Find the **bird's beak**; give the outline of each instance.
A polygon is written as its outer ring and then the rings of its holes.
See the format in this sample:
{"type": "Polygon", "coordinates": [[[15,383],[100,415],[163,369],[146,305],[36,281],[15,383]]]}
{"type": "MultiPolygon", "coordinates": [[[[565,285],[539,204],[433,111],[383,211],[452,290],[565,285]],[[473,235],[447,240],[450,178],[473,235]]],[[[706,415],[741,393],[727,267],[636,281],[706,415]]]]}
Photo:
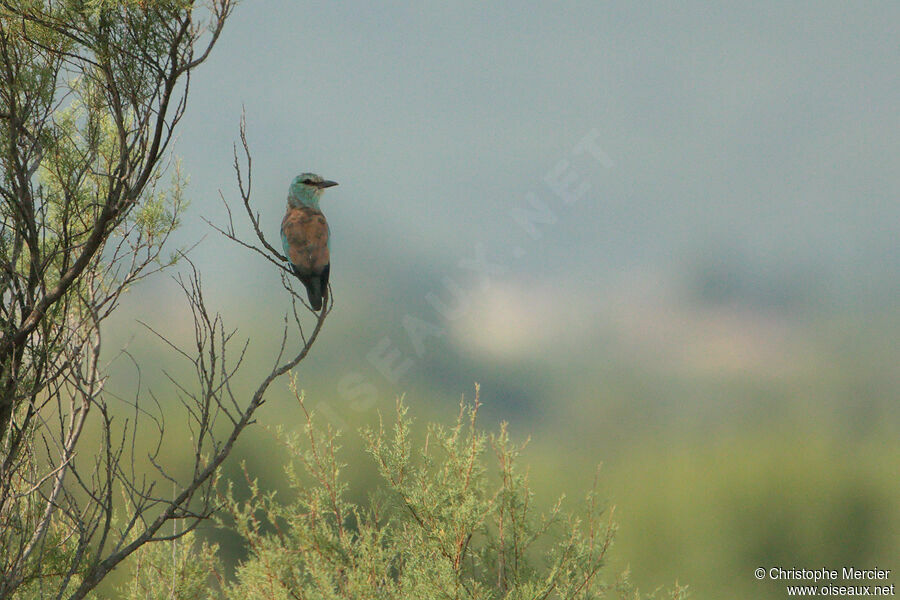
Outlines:
{"type": "Polygon", "coordinates": [[[325,180],[321,182],[316,184],[316,188],[322,189],[330,187],[337,186],[338,184],[337,182],[328,180],[325,180]]]}

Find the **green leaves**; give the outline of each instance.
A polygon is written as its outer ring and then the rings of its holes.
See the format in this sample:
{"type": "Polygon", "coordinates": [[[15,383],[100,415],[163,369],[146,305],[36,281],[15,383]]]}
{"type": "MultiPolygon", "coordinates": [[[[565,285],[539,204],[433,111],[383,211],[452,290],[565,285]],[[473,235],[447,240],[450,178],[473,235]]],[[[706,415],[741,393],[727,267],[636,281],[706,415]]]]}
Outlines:
{"type": "Polygon", "coordinates": [[[179,539],[149,545],[136,557],[135,576],[119,588],[119,597],[128,600],[169,600],[173,598],[180,600],[204,600],[218,597],[210,586],[208,580],[221,570],[221,565],[216,556],[217,546],[197,543],[194,532],[189,532],[179,539]]]}
{"type": "MultiPolygon", "coordinates": [[[[595,489],[578,508],[579,518],[562,510],[562,500],[542,514],[537,508],[526,475],[517,466],[522,446],[512,443],[505,424],[492,436],[477,428],[478,401],[462,403],[454,425],[448,427],[432,424],[416,432],[406,404],[399,399],[392,425],[364,430],[363,438],[383,483],[365,507],[348,499],[348,483],[342,479],[336,430],[317,426],[295,387],[294,392],[306,418],[302,435],[280,435],[293,465],[286,468],[291,490],[289,500],[260,490],[256,481],[246,474],[250,496],[244,501],[235,500],[232,483],[222,494],[226,517],[219,524],[233,528],[244,540],[250,556],[237,569],[234,582],[224,587],[225,597],[237,599],[422,599],[454,598],[522,600],[583,599],[606,597],[641,598],[624,576],[608,584],[599,575],[615,530],[610,514],[597,502],[595,489]]],[[[684,598],[684,590],[676,587],[667,598],[684,598]]]]}
{"type": "MultiPolygon", "coordinates": [[[[0,527],[0,598],[13,597],[33,584],[42,596],[83,598],[120,562],[140,545],[151,541],[164,522],[175,517],[212,475],[198,466],[193,480],[160,518],[159,498],[152,498],[133,472],[120,467],[132,422],[113,422],[105,394],[106,368],[101,362],[101,323],[113,312],[130,285],[172,264],[179,253],[164,259],[162,249],[184,211],[184,176],[168,160],[169,145],[187,106],[188,74],[208,57],[234,4],[229,0],[211,0],[196,10],[193,0],[0,0],[0,298],[0,500],[0,520],[34,501],[36,518],[20,519],[18,528],[0,527]],[[135,500],[124,532],[115,530],[113,495],[120,493],[135,500]],[[81,433],[89,430],[102,441],[95,460],[76,460],[81,433]],[[161,182],[167,173],[173,173],[171,186],[161,182]],[[66,545],[57,545],[55,535],[60,531],[66,545]],[[142,532],[124,544],[135,528],[142,532]]],[[[190,513],[194,520],[204,519],[207,512],[190,513]]]]}

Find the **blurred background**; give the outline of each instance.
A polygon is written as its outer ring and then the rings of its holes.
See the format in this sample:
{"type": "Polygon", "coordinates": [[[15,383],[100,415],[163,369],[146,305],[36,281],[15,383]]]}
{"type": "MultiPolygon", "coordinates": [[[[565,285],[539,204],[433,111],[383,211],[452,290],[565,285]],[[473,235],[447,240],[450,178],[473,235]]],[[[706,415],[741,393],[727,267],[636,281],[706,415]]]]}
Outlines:
{"type": "MultiPolygon", "coordinates": [[[[524,459],[542,503],[565,492],[574,511],[602,461],[601,488],[621,523],[606,577],[628,568],[643,591],[678,581],[691,587],[695,598],[785,598],[784,584],[754,579],[754,568],[900,568],[900,117],[900,5],[893,3],[473,3],[270,2],[239,4],[209,62],[192,79],[189,106],[175,150],[188,176],[191,205],[175,243],[189,247],[204,277],[207,299],[251,346],[240,383],[250,390],[269,369],[289,302],[275,268],[217,235],[202,221],[226,222],[219,191],[232,203],[238,199],[231,161],[242,107],[253,157],[253,205],[276,242],[290,179],[307,170],[341,182],[321,202],[332,229],[332,283],[336,305],[311,355],[298,369],[299,383],[317,414],[345,431],[344,444],[357,483],[372,480],[355,429],[374,422],[404,393],[416,419],[453,420],[461,396],[471,397],[479,381],[485,429],[509,420],[514,437],[531,440],[524,459]]],[[[188,340],[193,331],[186,305],[173,282],[162,277],[135,287],[116,319],[110,355],[125,344],[143,365],[143,382],[165,397],[164,368],[176,374],[186,366],[134,321],[138,317],[177,339],[188,340]]],[[[266,425],[299,426],[302,416],[285,385],[277,385],[229,468],[232,475],[243,458],[266,486],[282,486],[279,447],[266,425]]],[[[134,385],[134,369],[121,362],[110,385],[125,395],[134,385]]],[[[243,551],[211,526],[206,532],[234,563],[243,551]]]]}

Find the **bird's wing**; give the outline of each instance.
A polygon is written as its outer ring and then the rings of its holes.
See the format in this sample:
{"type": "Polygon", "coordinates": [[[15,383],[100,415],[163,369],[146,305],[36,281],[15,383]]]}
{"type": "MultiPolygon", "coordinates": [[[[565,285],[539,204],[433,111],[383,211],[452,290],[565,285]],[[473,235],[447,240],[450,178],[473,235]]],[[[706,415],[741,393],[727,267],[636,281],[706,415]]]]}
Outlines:
{"type": "Polygon", "coordinates": [[[295,208],[289,207],[282,222],[281,232],[284,250],[290,261],[299,271],[306,273],[320,273],[330,262],[328,246],[329,230],[324,215],[318,210],[306,207],[295,208]]]}

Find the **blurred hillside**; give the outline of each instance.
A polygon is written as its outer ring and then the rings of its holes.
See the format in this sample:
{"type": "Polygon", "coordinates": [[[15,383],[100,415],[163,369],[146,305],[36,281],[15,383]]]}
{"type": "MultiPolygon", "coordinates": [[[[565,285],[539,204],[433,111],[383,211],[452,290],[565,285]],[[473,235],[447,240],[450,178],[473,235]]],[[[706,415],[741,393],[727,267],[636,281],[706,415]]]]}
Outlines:
{"type": "MultiPolygon", "coordinates": [[[[849,565],[890,567],[890,558],[900,555],[900,448],[899,313],[890,306],[843,307],[804,287],[781,289],[785,281],[700,265],[685,269],[681,277],[646,271],[629,275],[604,301],[555,303],[530,292],[525,284],[497,280],[457,323],[439,323],[443,331],[425,338],[420,357],[403,323],[410,314],[425,321],[427,303],[415,304],[424,291],[412,281],[381,282],[398,294],[390,305],[347,306],[336,284],[337,306],[315,351],[297,372],[315,411],[343,431],[358,495],[365,496],[374,473],[354,431],[391,412],[396,395],[404,392],[416,418],[451,422],[461,395],[471,397],[473,380],[482,384],[482,425],[489,429],[506,419],[519,439],[531,438],[525,457],[541,502],[550,504],[560,492],[577,499],[591,483],[595,466],[602,462],[601,485],[621,524],[612,569],[628,567],[643,590],[677,581],[691,584],[696,597],[784,598],[783,586],[752,579],[756,566],[838,567],[849,565]],[[397,355],[387,362],[400,374],[393,382],[376,367],[389,352],[377,346],[386,335],[397,355]]],[[[278,446],[266,427],[300,422],[300,412],[281,385],[228,471],[240,479],[237,462],[244,459],[269,488],[283,486],[278,446]]],[[[241,384],[249,387],[268,362],[281,320],[270,310],[224,298],[224,313],[251,344],[241,384]]],[[[136,333],[130,347],[143,368],[143,382],[159,394],[168,384],[153,374],[157,367],[180,372],[169,351],[136,333]]],[[[126,308],[140,309],[142,321],[179,327],[178,301],[143,303],[136,295],[126,308]]],[[[226,558],[242,555],[219,531],[207,530],[212,539],[226,543],[226,558]]],[[[133,386],[132,367],[123,366],[117,383],[133,386]]],[[[437,276],[418,277],[425,290],[437,276]]],[[[123,314],[121,332],[134,328],[123,314]]]]}

